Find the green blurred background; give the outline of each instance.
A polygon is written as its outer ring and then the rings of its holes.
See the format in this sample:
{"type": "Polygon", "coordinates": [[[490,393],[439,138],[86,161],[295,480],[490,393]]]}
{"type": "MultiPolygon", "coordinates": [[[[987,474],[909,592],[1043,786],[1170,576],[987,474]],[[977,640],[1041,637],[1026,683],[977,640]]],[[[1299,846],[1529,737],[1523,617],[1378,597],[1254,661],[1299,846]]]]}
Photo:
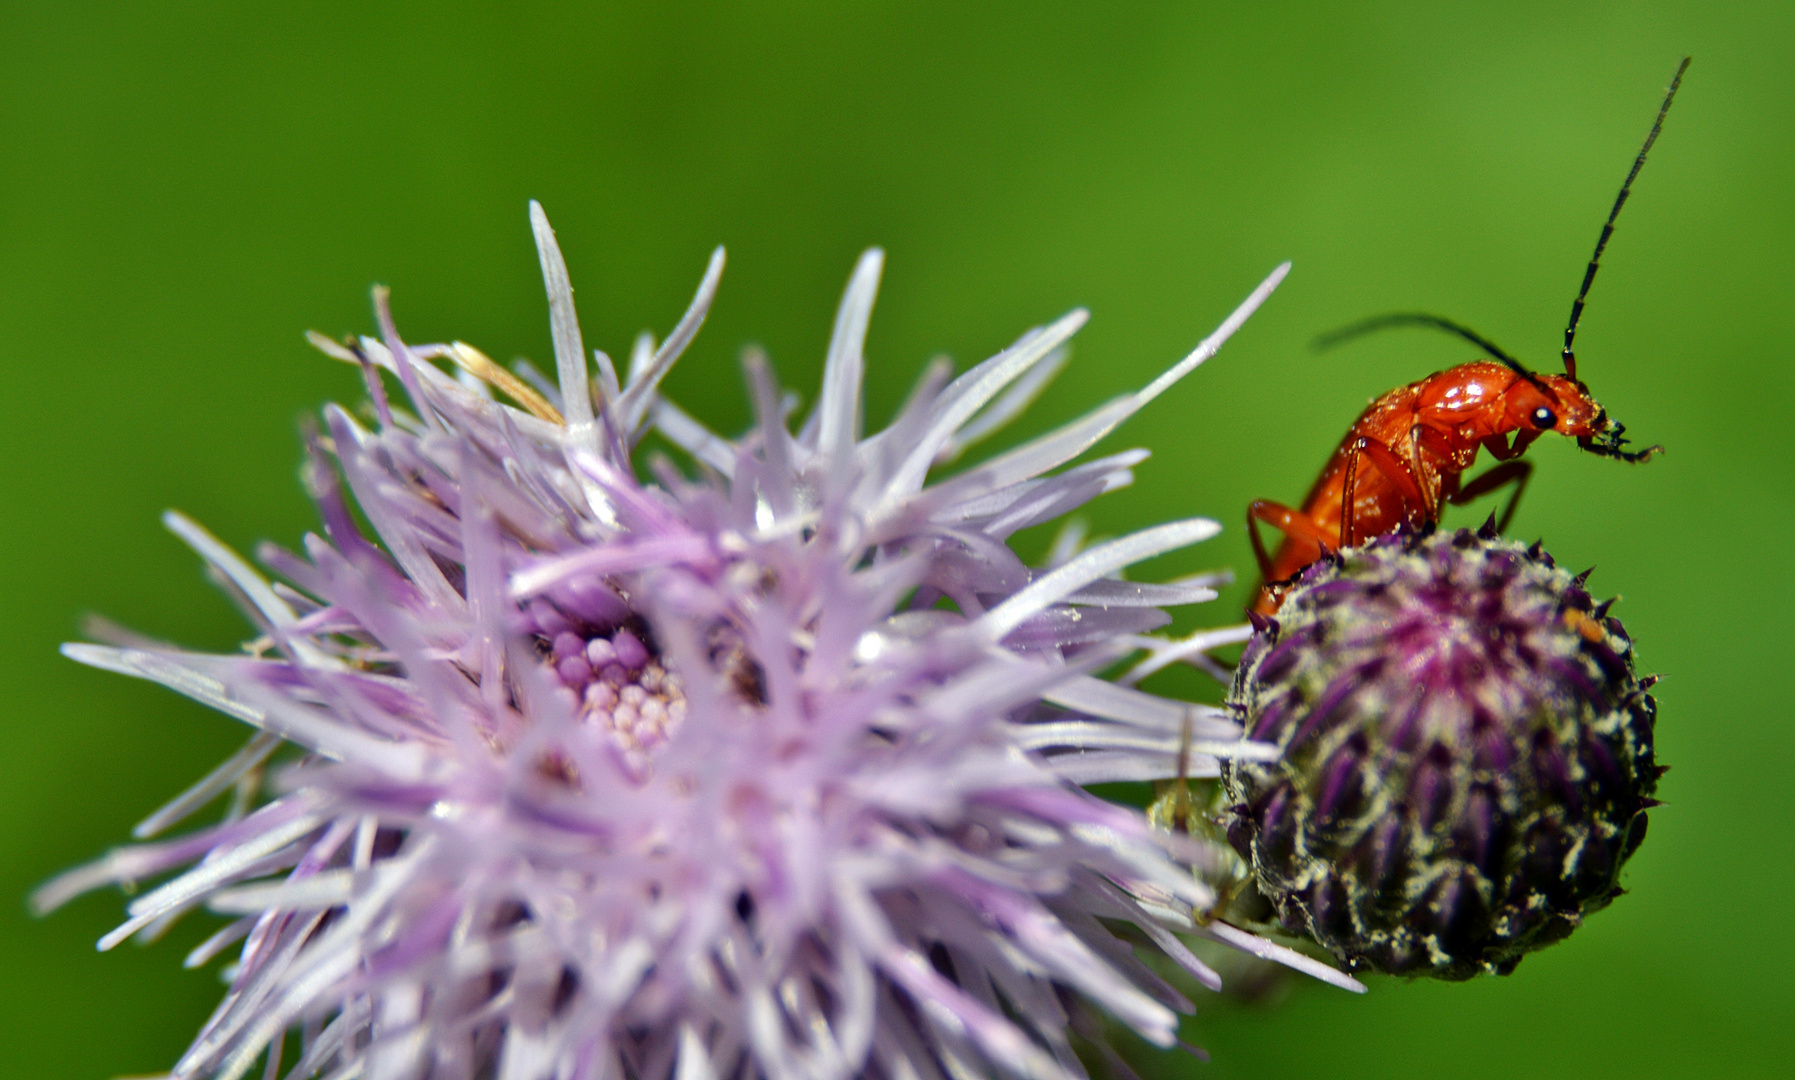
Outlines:
{"type": "MultiPolygon", "coordinates": [[[[80,669],[54,652],[87,610],[184,643],[229,648],[245,631],[155,515],[179,506],[237,545],[293,540],[314,521],[296,481],[298,418],[328,399],[358,396],[355,374],[311,353],[299,334],[370,330],[367,286],[387,282],[409,340],[467,339],[499,357],[552,358],[524,203],[542,199],[568,253],[588,342],[621,356],[637,329],[672,325],[718,241],[731,257],[714,316],[668,387],[699,416],[731,432],[746,421],[735,360],[745,343],[764,343],[790,385],[813,390],[836,299],[858,250],[882,243],[890,261],[870,340],[869,419],[883,420],[933,352],[970,363],[1075,304],[1094,310],[1072,366],[1017,431],[1037,431],[1149,379],[1203,336],[1278,260],[1295,260],[1293,276],[1220,357],[1138,417],[1107,445],[1155,448],[1137,483],[1089,511],[1103,533],[1200,512],[1225,522],[1223,538],[1150,568],[1157,574],[1252,562],[1238,523],[1251,497],[1297,500],[1367,396],[1471,356],[1452,340],[1406,332],[1319,357],[1304,346],[1314,333],[1393,307],[1448,313],[1548,367],[1584,258],[1680,54],[1696,63],[1613,243],[1579,342],[1584,376],[1613,413],[1670,453],[1642,468],[1599,460],[1547,439],[1514,531],[1597,573],[1661,683],[1660,760],[1675,765],[1622,901],[1511,977],[1450,986],[1375,979],[1366,998],[1306,985],[1269,1010],[1205,998],[1185,1033],[1215,1057],[1140,1056],[1157,1077],[1788,1076],[1794,1043],[1787,780],[1795,746],[1786,699],[1792,510],[1791,192],[1795,179],[1795,8],[1651,3],[1214,5],[885,3],[558,5],[0,5],[0,356],[13,402],[0,425],[0,670],[5,748],[0,805],[0,1075],[79,1079],[165,1070],[218,998],[215,975],[179,969],[205,918],[149,949],[92,950],[123,906],[110,892],[33,921],[23,896],[52,872],[124,840],[133,822],[238,744],[236,725],[151,687],[80,669]]],[[[1244,583],[1192,622],[1232,621],[1244,583]]]]}

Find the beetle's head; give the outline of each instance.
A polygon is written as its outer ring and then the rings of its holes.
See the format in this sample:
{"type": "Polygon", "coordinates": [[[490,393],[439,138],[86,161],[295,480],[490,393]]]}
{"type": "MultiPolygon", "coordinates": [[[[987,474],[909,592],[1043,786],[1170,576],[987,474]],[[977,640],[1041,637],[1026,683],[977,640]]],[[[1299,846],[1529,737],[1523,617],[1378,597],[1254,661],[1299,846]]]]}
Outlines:
{"type": "Polygon", "coordinates": [[[1516,392],[1510,395],[1510,411],[1523,430],[1552,431],[1576,439],[1581,449],[1602,456],[1632,462],[1644,461],[1663,450],[1659,445],[1636,451],[1626,449],[1625,426],[1610,417],[1602,406],[1592,397],[1582,382],[1565,376],[1539,373],[1532,375],[1516,386],[1516,392]]]}

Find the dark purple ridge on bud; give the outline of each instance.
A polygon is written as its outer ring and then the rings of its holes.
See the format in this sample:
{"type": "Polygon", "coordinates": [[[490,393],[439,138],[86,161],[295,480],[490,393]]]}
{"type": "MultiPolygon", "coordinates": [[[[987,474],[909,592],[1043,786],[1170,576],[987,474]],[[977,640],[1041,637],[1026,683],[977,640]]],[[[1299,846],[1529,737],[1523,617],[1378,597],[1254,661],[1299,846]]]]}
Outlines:
{"type": "Polygon", "coordinates": [[[1228,839],[1253,868],[1254,882],[1288,930],[1316,940],[1350,968],[1457,980],[1512,970],[1524,954],[1566,937],[1585,917],[1618,896],[1620,869],[1642,839],[1657,775],[1652,746],[1655,703],[1633,671],[1632,641],[1583,588],[1586,577],[1558,570],[1543,549],[1464,530],[1387,536],[1311,566],[1273,620],[1257,618],[1229,702],[1253,737],[1276,743],[1285,753],[1278,761],[1227,760],[1221,776],[1231,804],[1228,839]]]}

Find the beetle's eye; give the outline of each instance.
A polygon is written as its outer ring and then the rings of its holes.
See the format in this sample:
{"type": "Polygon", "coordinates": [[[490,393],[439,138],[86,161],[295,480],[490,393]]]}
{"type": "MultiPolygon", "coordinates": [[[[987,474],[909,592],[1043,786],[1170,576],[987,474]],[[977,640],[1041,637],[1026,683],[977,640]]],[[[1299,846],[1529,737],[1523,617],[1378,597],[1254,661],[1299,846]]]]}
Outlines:
{"type": "Polygon", "coordinates": [[[1543,431],[1554,427],[1557,419],[1554,413],[1548,408],[1541,406],[1534,411],[1531,418],[1535,426],[1543,431]]]}

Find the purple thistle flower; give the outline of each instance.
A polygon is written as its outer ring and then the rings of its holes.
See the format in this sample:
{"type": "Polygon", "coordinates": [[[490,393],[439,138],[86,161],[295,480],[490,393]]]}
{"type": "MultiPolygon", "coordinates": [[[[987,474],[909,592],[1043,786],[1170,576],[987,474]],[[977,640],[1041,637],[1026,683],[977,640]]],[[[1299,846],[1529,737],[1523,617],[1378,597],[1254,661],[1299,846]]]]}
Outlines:
{"type": "Polygon", "coordinates": [[[1656,783],[1653,677],[1636,677],[1633,644],[1619,621],[1543,549],[1498,537],[1493,518],[1482,530],[1395,532],[1315,563],[1294,583],[1276,619],[1258,619],[1228,698],[1251,735],[1283,750],[1277,761],[1230,761],[1222,767],[1231,841],[1250,864],[1253,886],[1287,930],[1314,939],[1350,969],[1457,980],[1512,972],[1525,955],[1563,939],[1619,895],[1622,868],[1644,838],[1656,783]]]}
{"type": "Polygon", "coordinates": [[[861,257],[838,313],[818,404],[796,435],[764,358],[745,361],[758,424],[733,442],[711,433],[656,391],[705,318],[724,263],[718,250],[690,308],[663,344],[638,338],[625,381],[601,351],[589,369],[563,261],[541,207],[531,205],[551,311],[559,388],[511,375],[466,344],[407,346],[376,289],[380,338],[318,347],[365,370],[378,422],[372,429],[334,405],[312,438],[308,478],[325,526],[296,553],[263,547],[275,584],[184,516],[165,520],[224,580],[261,631],[243,655],[206,655],[130,638],[64,647],[76,661],[162,683],[258,729],[242,750],[135,830],[146,840],[235,788],[235,808],[218,826],[120,850],[43,886],[34,901],[44,911],[90,888],[179,873],[136,898],[100,948],[156,932],[198,905],[237,917],[187,958],[196,967],[241,941],[226,995],[172,1075],[238,1077],[265,1056],[264,1076],[401,1078],[794,1077],[1082,1076],[1068,1036],[1094,1004],[1159,1046],[1173,1045],[1186,999],[1136,958],[1112,928],[1126,923],[1210,987],[1219,981],[1170,931],[1209,937],[1357,989],[1328,967],[1207,917],[1216,897],[1202,873],[1226,859],[1212,842],[1165,833],[1076,785],[1218,772],[1221,756],[1267,754],[1219,710],[1160,698],[1093,674],[1144,648],[1143,672],[1245,635],[1227,630],[1178,641],[1142,636],[1168,621],[1160,607],[1212,599],[1211,582],[1124,583],[1121,568],[1217,533],[1203,518],[1163,524],[1029,569],[1006,542],[1130,480],[1137,450],[1059,470],[1221,346],[1284,277],[1281,266],[1196,350],[1142,391],[930,486],[929,473],[1023,408],[1059,366],[1079,310],[956,378],[936,364],[888,429],[861,435],[862,346],[883,261],[876,249],[861,257]],[[653,485],[634,475],[631,451],[651,427],[692,455],[696,478],[658,462],[653,485]],[[257,807],[262,773],[286,742],[302,751],[257,807]],[[378,371],[396,374],[411,412],[386,401],[378,371]]]}

